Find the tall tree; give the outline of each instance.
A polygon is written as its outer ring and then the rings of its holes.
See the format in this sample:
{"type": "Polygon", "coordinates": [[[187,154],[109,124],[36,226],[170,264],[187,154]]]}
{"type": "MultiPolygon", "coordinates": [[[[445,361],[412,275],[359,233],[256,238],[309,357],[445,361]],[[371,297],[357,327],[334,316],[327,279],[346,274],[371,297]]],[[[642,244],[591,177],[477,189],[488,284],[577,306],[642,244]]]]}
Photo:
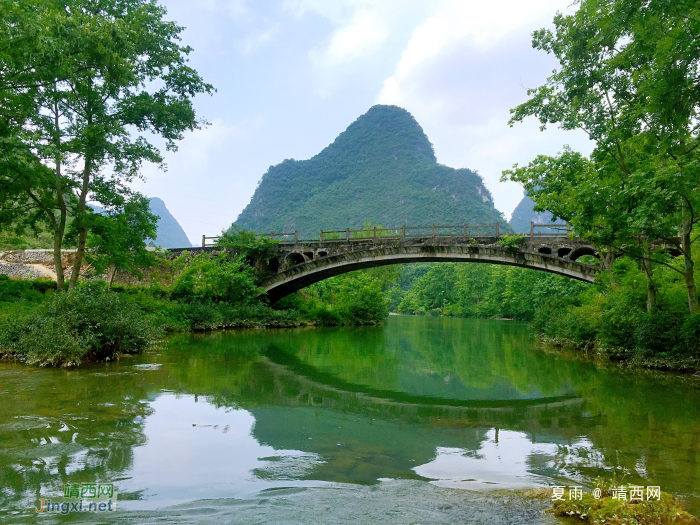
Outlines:
{"type": "MultiPolygon", "coordinates": [[[[35,2],[9,1],[20,6],[41,5],[46,13],[41,42],[53,51],[25,56],[34,73],[29,85],[0,86],[11,94],[0,100],[14,108],[18,97],[29,107],[19,135],[33,157],[52,170],[54,184],[34,184],[26,175],[18,177],[18,184],[30,195],[23,200],[42,210],[54,231],[54,250],[59,258],[65,232],[67,215],[71,215],[77,234],[77,250],[70,280],[71,288],[77,283],[88,240],[92,214],[87,204],[90,199],[108,205],[119,192],[127,191],[124,183],[141,176],[140,169],[144,161],[164,166],[161,151],[142,134],[149,133],[165,139],[167,149],[173,150],[185,131],[199,128],[203,122],[197,119],[192,102],[194,95],[214,92],[186,62],[191,48],[179,44],[182,27],[164,19],[167,10],[150,0],[43,0],[35,2]]],[[[20,45],[36,31],[36,18],[31,8],[19,20],[19,35],[13,35],[9,47],[20,45]]]]}
{"type": "MultiPolygon", "coordinates": [[[[571,15],[556,14],[553,30],[540,29],[533,34],[533,47],[554,54],[561,64],[543,86],[528,91],[529,100],[512,111],[511,125],[529,116],[536,116],[544,127],[556,122],[564,129],[583,129],[596,144],[591,157],[592,162],[569,189],[568,199],[591,199],[600,201],[591,206],[599,226],[609,228],[610,243],[632,245],[641,238],[648,239],[646,246],[659,239],[677,242],[684,259],[683,273],[691,313],[700,311],[694,277],[692,250],[692,227],[700,218],[700,50],[700,7],[695,0],[578,0],[578,11],[571,15]]],[[[540,169],[518,171],[503,173],[530,183],[533,187],[546,182],[540,169]]],[[[555,185],[565,177],[550,169],[547,173],[548,181],[555,185]]],[[[584,220],[577,233],[585,233],[584,220]]],[[[547,164],[542,157],[536,164],[547,164]]],[[[570,211],[577,207],[570,201],[570,211]]]]}
{"type": "MultiPolygon", "coordinates": [[[[45,97],[42,87],[50,87],[57,74],[57,65],[64,58],[60,44],[56,41],[49,28],[54,23],[57,12],[52,2],[39,0],[32,2],[9,0],[0,4],[0,228],[11,226],[20,230],[29,225],[35,227],[37,220],[57,219],[53,212],[56,204],[51,196],[51,171],[42,161],[41,153],[37,149],[37,140],[43,133],[36,126],[45,97]]],[[[63,277],[59,250],[56,268],[61,287],[63,277]]],[[[60,226],[55,220],[53,226],[60,226]]]]}

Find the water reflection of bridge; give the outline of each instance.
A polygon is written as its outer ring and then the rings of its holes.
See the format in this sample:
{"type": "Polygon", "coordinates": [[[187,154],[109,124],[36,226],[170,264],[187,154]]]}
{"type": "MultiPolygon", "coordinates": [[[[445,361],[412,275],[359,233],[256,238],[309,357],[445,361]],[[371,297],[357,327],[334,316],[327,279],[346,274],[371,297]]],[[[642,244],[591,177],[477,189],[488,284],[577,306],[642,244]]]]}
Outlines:
{"type": "MultiPolygon", "coordinates": [[[[263,404],[260,395],[256,395],[252,404],[240,403],[255,416],[254,438],[279,450],[295,450],[318,454],[322,460],[310,474],[310,478],[341,482],[376,483],[379,478],[420,478],[414,468],[434,460],[439,449],[461,450],[472,457],[481,457],[486,442],[499,439],[499,430],[524,432],[532,442],[568,445],[597,419],[586,417],[585,400],[574,396],[563,396],[533,399],[487,400],[472,401],[418,396],[374,388],[346,382],[306,364],[287,353],[270,349],[258,364],[265,371],[266,381],[253,387],[256,392],[265,391],[263,404]]],[[[527,469],[531,474],[551,475],[549,460],[542,462],[527,469]]],[[[274,462],[268,471],[263,469],[255,474],[264,477],[275,477],[276,468],[274,462]]]]}
{"type": "Polygon", "coordinates": [[[273,350],[268,352],[263,362],[272,374],[274,389],[270,400],[274,405],[331,409],[345,413],[353,413],[378,418],[445,428],[498,428],[528,432],[534,441],[537,435],[546,435],[551,439],[569,442],[594,423],[595,418],[589,417],[585,410],[585,399],[572,395],[519,399],[493,400],[463,400],[414,395],[388,390],[383,390],[346,382],[303,363],[290,354],[273,350]]]}

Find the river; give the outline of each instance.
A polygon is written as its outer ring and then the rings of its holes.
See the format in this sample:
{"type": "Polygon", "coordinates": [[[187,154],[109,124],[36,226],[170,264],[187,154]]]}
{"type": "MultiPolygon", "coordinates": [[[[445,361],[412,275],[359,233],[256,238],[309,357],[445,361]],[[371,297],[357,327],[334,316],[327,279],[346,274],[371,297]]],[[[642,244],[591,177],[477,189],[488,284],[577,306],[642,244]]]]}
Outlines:
{"type": "Polygon", "coordinates": [[[682,497],[696,516],[700,511],[700,380],[670,374],[628,370],[536,344],[523,323],[392,315],[384,326],[285,330],[256,330],[173,336],[145,354],[76,369],[41,369],[0,361],[0,523],[94,521],[93,513],[51,514],[35,512],[42,498],[60,498],[66,484],[105,483],[118,490],[118,511],[99,517],[100,523],[224,523],[228,522],[343,523],[557,523],[554,517],[541,513],[547,502],[520,499],[512,490],[546,486],[578,485],[589,492],[596,477],[625,472],[624,483],[655,487],[682,497]]]}

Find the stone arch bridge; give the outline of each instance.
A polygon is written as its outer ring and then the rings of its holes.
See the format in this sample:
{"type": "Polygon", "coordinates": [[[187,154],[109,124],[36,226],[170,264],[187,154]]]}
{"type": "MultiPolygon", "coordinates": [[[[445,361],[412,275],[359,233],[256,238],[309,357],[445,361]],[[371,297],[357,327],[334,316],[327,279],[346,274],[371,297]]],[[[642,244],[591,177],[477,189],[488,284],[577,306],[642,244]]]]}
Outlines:
{"type": "MultiPolygon", "coordinates": [[[[592,283],[600,269],[599,265],[588,265],[576,260],[585,255],[598,256],[594,247],[567,235],[567,225],[531,225],[530,235],[519,237],[500,234],[498,225],[475,226],[463,224],[458,226],[405,227],[388,229],[351,230],[321,231],[318,240],[300,240],[297,233],[270,233],[270,237],[278,242],[275,255],[264,268],[267,275],[261,283],[272,302],[312,284],[337,275],[360,269],[393,264],[423,262],[471,262],[509,265],[545,271],[592,283]]],[[[203,249],[208,238],[203,236],[203,249]]]]}

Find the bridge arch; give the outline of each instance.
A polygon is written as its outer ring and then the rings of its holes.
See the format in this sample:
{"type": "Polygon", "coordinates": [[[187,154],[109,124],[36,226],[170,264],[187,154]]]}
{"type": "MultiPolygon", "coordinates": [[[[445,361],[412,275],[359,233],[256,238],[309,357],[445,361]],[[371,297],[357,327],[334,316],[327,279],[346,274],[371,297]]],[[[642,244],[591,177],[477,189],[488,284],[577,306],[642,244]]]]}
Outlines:
{"type": "Polygon", "coordinates": [[[569,255],[569,260],[575,261],[581,257],[586,255],[593,256],[599,258],[598,254],[592,247],[588,246],[582,246],[573,250],[569,255]]]}
{"type": "Polygon", "coordinates": [[[292,258],[290,254],[285,257],[285,261],[292,262],[264,280],[262,284],[272,302],[280,299],[294,292],[331,277],[360,269],[396,264],[422,262],[464,262],[509,265],[549,272],[586,282],[593,282],[599,269],[594,266],[582,264],[556,255],[540,253],[535,249],[530,251],[514,248],[505,248],[498,245],[477,246],[469,244],[432,245],[422,244],[418,245],[382,244],[369,243],[349,250],[333,253],[332,246],[325,249],[328,255],[307,261],[302,254],[307,249],[301,246],[291,253],[299,255],[292,258]]]}
{"type": "Polygon", "coordinates": [[[307,261],[302,253],[296,252],[291,252],[285,259],[287,266],[294,266],[302,264],[307,261]]]}

